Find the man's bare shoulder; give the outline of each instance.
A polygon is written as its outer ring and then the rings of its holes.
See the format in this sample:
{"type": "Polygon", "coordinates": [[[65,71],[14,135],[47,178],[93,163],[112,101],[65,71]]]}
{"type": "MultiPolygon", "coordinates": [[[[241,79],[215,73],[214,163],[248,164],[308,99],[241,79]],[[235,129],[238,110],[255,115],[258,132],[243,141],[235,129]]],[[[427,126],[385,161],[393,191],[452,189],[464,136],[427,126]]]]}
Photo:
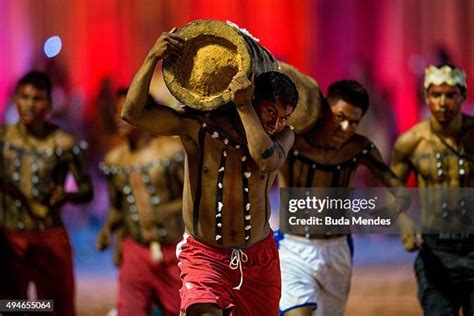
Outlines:
{"type": "Polygon", "coordinates": [[[177,154],[183,152],[183,147],[180,136],[161,136],[156,138],[152,141],[151,145],[153,149],[164,154],[165,156],[172,157],[177,154]]]}
{"type": "Polygon", "coordinates": [[[363,135],[355,133],[339,150],[340,154],[348,159],[358,154],[372,142],[370,139],[363,135]]]}
{"type": "Polygon", "coordinates": [[[12,124],[5,124],[0,127],[0,136],[2,139],[6,138],[16,131],[16,126],[18,125],[12,124]]]}
{"type": "Polygon", "coordinates": [[[407,154],[412,153],[423,139],[425,139],[430,131],[429,122],[427,119],[418,123],[410,129],[400,135],[397,139],[394,146],[394,150],[401,153],[407,154]]]}
{"type": "Polygon", "coordinates": [[[359,149],[361,149],[373,142],[367,137],[361,134],[355,133],[349,140],[349,141],[352,146],[356,146],[361,148],[359,149]]]}
{"type": "Polygon", "coordinates": [[[294,129],[289,126],[285,126],[280,133],[276,134],[278,135],[282,134],[286,135],[290,135],[294,136],[295,135],[293,130],[294,129]]]}
{"type": "Polygon", "coordinates": [[[152,146],[159,147],[165,147],[170,149],[171,150],[177,150],[182,149],[182,144],[179,136],[161,136],[154,138],[151,143],[152,146]]]}
{"type": "Polygon", "coordinates": [[[52,126],[53,131],[55,139],[56,142],[58,146],[64,150],[71,150],[73,147],[77,142],[74,136],[71,134],[60,128],[56,126],[52,126]]]}
{"type": "Polygon", "coordinates": [[[118,165],[126,152],[128,151],[127,145],[126,143],[117,146],[113,148],[105,154],[104,163],[108,165],[118,165]]]}
{"type": "Polygon", "coordinates": [[[275,139],[281,141],[285,140],[286,141],[290,141],[293,143],[295,139],[295,134],[293,130],[293,129],[288,126],[284,126],[286,127],[279,133],[273,137],[271,137],[275,139]]]}

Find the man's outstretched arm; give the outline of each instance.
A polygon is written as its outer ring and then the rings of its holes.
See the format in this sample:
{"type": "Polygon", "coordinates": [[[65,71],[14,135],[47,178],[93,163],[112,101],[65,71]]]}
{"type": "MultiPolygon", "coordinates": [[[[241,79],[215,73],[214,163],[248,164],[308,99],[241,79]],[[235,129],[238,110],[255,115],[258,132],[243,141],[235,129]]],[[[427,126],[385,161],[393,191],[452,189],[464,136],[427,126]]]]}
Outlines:
{"type": "Polygon", "coordinates": [[[164,58],[175,58],[180,56],[183,48],[184,39],[175,34],[175,27],[169,32],[164,32],[157,40],[149,52],[144,62],[135,75],[130,85],[129,89],[121,114],[122,119],[139,128],[161,135],[178,135],[185,134],[187,125],[185,122],[185,118],[171,109],[165,106],[147,106],[150,85],[157,63],[164,58]]]}

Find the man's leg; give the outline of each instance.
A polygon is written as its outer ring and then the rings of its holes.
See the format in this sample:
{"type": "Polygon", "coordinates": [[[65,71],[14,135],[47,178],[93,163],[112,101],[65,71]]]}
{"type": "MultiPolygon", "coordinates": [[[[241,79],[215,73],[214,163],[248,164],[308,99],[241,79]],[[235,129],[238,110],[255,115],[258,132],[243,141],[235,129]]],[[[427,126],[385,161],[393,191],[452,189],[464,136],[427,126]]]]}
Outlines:
{"type": "Polygon", "coordinates": [[[20,245],[25,244],[19,240],[13,234],[10,241],[0,229],[0,256],[3,260],[0,260],[0,299],[27,299],[27,290],[28,284],[31,278],[31,271],[29,268],[28,262],[25,258],[25,249],[20,245]]]}
{"type": "Polygon", "coordinates": [[[253,316],[268,315],[274,316],[279,314],[279,302],[281,295],[281,274],[278,250],[272,234],[270,236],[254,245],[241,250],[246,256],[246,261],[240,262],[242,269],[242,273],[237,269],[233,271],[237,272],[230,276],[232,286],[235,305],[232,311],[232,316],[253,316]],[[235,287],[240,284],[239,290],[235,287]]]}
{"type": "Polygon", "coordinates": [[[180,305],[181,315],[207,315],[226,315],[224,311],[234,306],[231,296],[232,286],[229,282],[226,272],[230,273],[235,272],[229,268],[230,254],[226,251],[219,249],[215,249],[200,242],[191,237],[187,236],[177,246],[176,253],[179,261],[178,266],[181,272],[180,277],[182,281],[182,285],[180,290],[181,306],[180,305]]]}
{"type": "Polygon", "coordinates": [[[416,259],[415,264],[415,271],[418,287],[418,297],[421,305],[426,316],[457,316],[460,308],[460,304],[456,303],[457,299],[447,279],[446,270],[444,273],[440,270],[439,261],[433,254],[430,249],[425,248],[421,250],[416,259]]]}
{"type": "Polygon", "coordinates": [[[147,246],[141,245],[131,239],[125,239],[122,243],[122,264],[120,268],[119,283],[118,314],[122,316],[145,316],[149,315],[152,307],[152,289],[149,282],[154,276],[152,272],[148,269],[148,264],[150,260],[149,250],[147,246]]]}
{"type": "Polygon", "coordinates": [[[178,267],[178,261],[176,255],[176,244],[169,245],[161,245],[161,249],[163,256],[163,260],[160,262],[153,262],[149,265],[153,268],[152,277],[149,282],[154,285],[153,286],[155,294],[154,300],[161,309],[163,316],[175,316],[179,314],[180,306],[180,299],[179,290],[181,286],[180,271],[178,267]]]}
{"type": "Polygon", "coordinates": [[[316,299],[316,295],[317,285],[314,280],[312,268],[308,264],[312,259],[312,251],[313,247],[309,240],[302,240],[296,239],[289,235],[283,235],[285,236],[280,242],[279,247],[279,251],[281,271],[282,287],[281,298],[279,306],[281,315],[312,315],[312,311],[316,309],[317,304],[316,299]]]}
{"type": "Polygon", "coordinates": [[[352,251],[347,237],[338,237],[340,238],[328,239],[319,246],[319,262],[318,267],[314,272],[318,284],[317,301],[318,306],[316,315],[321,316],[340,316],[344,315],[345,308],[348,298],[350,289],[352,273],[352,251]]]}
{"type": "Polygon", "coordinates": [[[316,310],[317,315],[343,316],[349,292],[352,268],[351,250],[345,236],[331,239],[307,239],[286,235],[285,239],[280,242],[280,254],[282,270],[282,298],[280,302],[280,311],[286,315],[312,315],[311,310],[316,310]]]}
{"type": "Polygon", "coordinates": [[[65,229],[56,229],[53,231],[48,231],[41,234],[43,234],[31,250],[31,257],[33,261],[33,265],[36,269],[34,279],[36,287],[38,299],[50,299],[54,300],[54,315],[69,316],[75,315],[75,305],[74,301],[75,289],[73,270],[72,253],[72,249],[65,229]]]}

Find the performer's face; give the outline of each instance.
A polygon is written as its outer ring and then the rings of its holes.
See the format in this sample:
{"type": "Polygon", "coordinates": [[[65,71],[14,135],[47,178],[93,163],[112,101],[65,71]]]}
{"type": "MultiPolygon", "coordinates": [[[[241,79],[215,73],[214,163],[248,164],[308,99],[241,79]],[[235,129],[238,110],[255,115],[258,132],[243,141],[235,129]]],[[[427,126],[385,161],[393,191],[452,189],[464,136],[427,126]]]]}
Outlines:
{"type": "Polygon", "coordinates": [[[28,125],[34,125],[42,123],[46,121],[47,117],[50,107],[50,100],[46,90],[42,90],[38,88],[31,84],[24,84],[19,87],[15,95],[15,100],[21,123],[28,125]]]}
{"type": "Polygon", "coordinates": [[[339,100],[331,105],[331,117],[326,125],[325,134],[332,138],[331,141],[334,146],[338,147],[346,142],[349,138],[353,136],[363,115],[363,110],[343,100],[339,100]]]}
{"type": "Polygon", "coordinates": [[[275,135],[282,131],[286,125],[289,118],[294,108],[290,105],[284,105],[279,102],[277,102],[270,100],[264,100],[258,103],[255,107],[256,112],[265,131],[270,135],[275,135]]]}
{"type": "Polygon", "coordinates": [[[442,124],[451,122],[453,118],[457,116],[460,112],[461,105],[464,100],[461,90],[457,85],[454,86],[446,84],[440,85],[431,85],[428,89],[425,96],[425,100],[430,109],[432,114],[438,122],[442,124]]]}
{"type": "Polygon", "coordinates": [[[115,123],[116,128],[119,135],[123,137],[126,137],[132,134],[132,133],[135,129],[132,125],[125,121],[121,118],[121,110],[125,101],[126,96],[119,96],[116,101],[115,123]]]}

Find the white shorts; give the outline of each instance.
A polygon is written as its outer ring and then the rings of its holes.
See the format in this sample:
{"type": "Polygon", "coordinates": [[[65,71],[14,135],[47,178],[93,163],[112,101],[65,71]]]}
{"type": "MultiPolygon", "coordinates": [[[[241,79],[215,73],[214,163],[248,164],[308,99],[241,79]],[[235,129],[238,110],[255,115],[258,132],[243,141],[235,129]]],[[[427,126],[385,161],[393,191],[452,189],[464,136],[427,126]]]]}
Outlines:
{"type": "Polygon", "coordinates": [[[343,315],[348,297],[352,272],[352,255],[347,236],[330,239],[309,239],[292,235],[284,234],[282,239],[279,243],[279,250],[282,279],[282,294],[280,302],[280,316],[288,311],[299,307],[310,306],[317,310],[317,316],[336,316],[343,315]]]}

